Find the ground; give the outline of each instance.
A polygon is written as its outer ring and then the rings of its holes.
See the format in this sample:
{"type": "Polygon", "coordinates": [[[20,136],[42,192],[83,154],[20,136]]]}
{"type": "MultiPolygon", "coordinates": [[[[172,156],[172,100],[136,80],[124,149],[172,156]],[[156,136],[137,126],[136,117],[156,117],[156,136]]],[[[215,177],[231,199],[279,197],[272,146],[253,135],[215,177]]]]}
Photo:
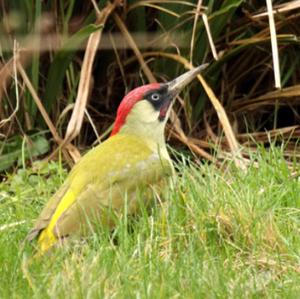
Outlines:
{"type": "MultiPolygon", "coordinates": [[[[292,175],[281,149],[271,148],[268,152],[263,150],[251,157],[247,172],[236,169],[230,161],[225,161],[223,167],[219,168],[211,164],[193,164],[180,156],[173,191],[171,187],[152,210],[135,219],[121,218],[113,235],[105,231],[95,232],[87,241],[77,241],[40,258],[31,259],[35,252],[34,244],[27,244],[24,239],[45,203],[66,177],[66,172],[59,163],[53,162],[43,166],[19,170],[16,175],[8,175],[5,181],[0,184],[0,261],[1,267],[0,298],[243,298],[300,298],[300,184],[297,175],[292,175]]],[[[293,170],[297,172],[297,165],[295,161],[293,170]]]]}

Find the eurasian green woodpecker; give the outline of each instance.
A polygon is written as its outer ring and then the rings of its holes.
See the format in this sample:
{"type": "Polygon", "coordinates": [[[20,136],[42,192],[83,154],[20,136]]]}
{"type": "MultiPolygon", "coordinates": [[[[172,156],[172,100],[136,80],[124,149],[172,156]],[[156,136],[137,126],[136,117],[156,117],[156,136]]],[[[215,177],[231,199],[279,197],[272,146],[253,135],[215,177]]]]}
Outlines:
{"type": "Polygon", "coordinates": [[[117,217],[126,210],[128,214],[134,214],[138,209],[140,200],[137,195],[139,190],[150,190],[151,186],[160,185],[173,171],[172,163],[166,148],[164,133],[165,126],[170,112],[173,100],[185,86],[193,80],[207,65],[202,65],[187,72],[168,83],[155,83],[142,86],[131,91],[124,97],[117,111],[117,115],[111,135],[108,139],[85,154],[73,168],[64,183],[49,201],[42,211],[33,228],[28,234],[27,239],[31,240],[37,237],[39,247],[41,252],[46,251],[55,244],[60,243],[66,238],[76,235],[83,236],[93,231],[93,226],[99,224],[105,225],[112,230],[115,224],[113,215],[117,217]]]}

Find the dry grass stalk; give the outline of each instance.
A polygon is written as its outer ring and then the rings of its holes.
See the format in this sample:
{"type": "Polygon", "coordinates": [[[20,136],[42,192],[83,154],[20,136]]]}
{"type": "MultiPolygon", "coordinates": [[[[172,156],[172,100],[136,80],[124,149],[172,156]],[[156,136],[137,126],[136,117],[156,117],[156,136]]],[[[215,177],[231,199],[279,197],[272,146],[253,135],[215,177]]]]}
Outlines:
{"type": "MultiPolygon", "coordinates": [[[[0,103],[5,93],[6,88],[10,83],[12,79],[14,76],[14,57],[12,57],[0,70],[0,103]]],[[[18,52],[19,59],[18,57],[18,59],[22,65],[27,65],[31,58],[31,53],[29,53],[25,50],[21,48],[18,52]]]]}
{"type": "Polygon", "coordinates": [[[295,85],[293,86],[288,87],[278,90],[269,92],[261,96],[251,99],[239,99],[234,102],[232,106],[232,110],[233,112],[237,112],[243,110],[254,110],[264,105],[270,104],[274,104],[276,100],[284,98],[289,98],[298,97],[300,94],[300,85],[295,85]]]}
{"type": "MultiPolygon", "coordinates": [[[[18,83],[17,66],[17,62],[19,58],[19,54],[17,42],[15,40],[14,43],[14,48],[12,62],[13,60],[13,76],[15,83],[16,104],[16,106],[10,116],[0,121],[0,128],[4,125],[12,120],[18,111],[19,109],[19,94],[18,83]]],[[[1,94],[0,96],[0,101],[1,99],[1,94]]]]}
{"type": "Polygon", "coordinates": [[[204,13],[203,12],[202,17],[203,21],[207,34],[209,42],[210,47],[214,58],[216,60],[220,59],[218,57],[218,55],[214,43],[211,32],[208,21],[207,15],[204,13]]]}
{"type": "Polygon", "coordinates": [[[120,71],[124,86],[125,86],[125,93],[129,92],[128,91],[128,88],[126,80],[125,71],[122,63],[121,60],[120,56],[118,52],[114,38],[112,34],[109,34],[110,39],[112,46],[112,47],[114,51],[117,63],[120,71]]]}
{"type": "Polygon", "coordinates": [[[221,123],[226,137],[230,148],[231,149],[232,157],[233,158],[236,165],[238,167],[244,170],[246,169],[246,166],[243,161],[243,158],[240,152],[240,148],[228,119],[227,115],[224,108],[219,101],[210,87],[201,75],[197,76],[208,96],[216,111],[219,119],[221,123]]]}
{"type": "Polygon", "coordinates": [[[8,229],[18,226],[22,225],[28,221],[26,220],[20,220],[22,221],[12,222],[14,223],[5,224],[0,226],[0,232],[2,232],[8,229]]]}
{"type": "MultiPolygon", "coordinates": [[[[294,145],[290,138],[297,139],[300,137],[300,126],[295,125],[295,126],[286,127],[265,131],[261,131],[250,133],[244,133],[236,135],[237,140],[242,144],[244,148],[246,148],[244,152],[250,150],[252,146],[256,148],[259,143],[269,143],[271,140],[282,139],[290,140],[289,144],[293,149],[294,145]]],[[[208,143],[202,140],[199,140],[195,138],[189,138],[194,142],[206,148],[211,148],[211,144],[208,143]]],[[[222,144],[222,146],[225,146],[226,138],[222,137],[215,137],[214,144],[222,144]]]]}
{"type": "Polygon", "coordinates": [[[152,83],[156,82],[156,80],[154,76],[148,66],[144,60],[143,56],[140,51],[131,35],[126,27],[124,23],[119,16],[115,13],[114,12],[113,16],[116,23],[122,33],[132,49],[136,56],[137,60],[138,60],[143,71],[150,83],[152,83]]]}
{"type": "MultiPolygon", "coordinates": [[[[64,142],[63,141],[60,137],[56,129],[49,116],[35,90],[26,73],[26,72],[21,64],[22,63],[17,62],[17,67],[20,74],[23,80],[36,104],[46,123],[55,141],[60,145],[64,142]]],[[[80,157],[80,154],[78,150],[72,145],[67,145],[66,149],[72,158],[74,162],[78,161],[80,157]]],[[[63,149],[63,153],[70,165],[71,164],[72,164],[67,153],[63,149]]]]}
{"type": "MultiPolygon", "coordinates": [[[[285,3],[280,4],[275,6],[273,12],[273,14],[275,14],[289,11],[294,10],[300,8],[300,1],[298,0],[294,0],[296,1],[292,1],[285,3]]],[[[266,12],[260,13],[253,16],[255,18],[259,18],[263,17],[268,16],[268,11],[266,12]]]]}
{"type": "Polygon", "coordinates": [[[207,118],[207,114],[208,113],[204,112],[203,119],[204,124],[207,134],[207,135],[211,141],[212,140],[215,144],[218,144],[218,139],[216,135],[213,131],[213,129],[211,127],[207,118]]]}
{"type": "Polygon", "coordinates": [[[99,32],[92,33],[88,41],[83,62],[81,71],[80,76],[79,86],[76,99],[75,104],[70,121],[69,121],[65,137],[65,141],[68,142],[72,141],[79,133],[82,126],[84,116],[84,112],[86,108],[90,87],[91,79],[92,67],[98,44],[100,40],[101,35],[101,31],[97,31],[99,32]]]}
{"type": "Polygon", "coordinates": [[[177,132],[173,131],[171,131],[171,135],[173,136],[188,147],[190,150],[199,156],[204,158],[212,162],[217,163],[216,159],[211,155],[209,154],[204,150],[198,146],[194,139],[189,138],[184,135],[178,134],[177,132]]]}
{"type": "Polygon", "coordinates": [[[245,134],[238,134],[237,137],[238,138],[240,142],[245,142],[249,143],[249,140],[253,139],[253,143],[255,146],[259,142],[269,142],[271,138],[272,139],[279,137],[277,136],[285,137],[283,136],[289,137],[291,136],[296,137],[298,131],[298,134],[300,130],[300,126],[296,125],[295,126],[291,126],[277,129],[275,129],[263,132],[257,132],[245,134]]]}
{"type": "Polygon", "coordinates": [[[24,82],[32,96],[36,104],[46,123],[52,135],[57,143],[59,143],[60,142],[60,138],[56,130],[55,126],[52,122],[47,112],[37,94],[24,69],[22,65],[18,62],[17,66],[20,74],[24,82]]]}
{"type": "MultiPolygon", "coordinates": [[[[68,125],[66,134],[64,140],[64,144],[68,143],[76,137],[79,133],[82,126],[84,116],[84,112],[86,108],[89,91],[90,81],[91,83],[92,68],[96,52],[101,38],[102,30],[100,30],[91,34],[88,40],[80,76],[79,86],[74,108],[71,118],[68,125]]],[[[102,24],[104,25],[108,17],[119,3],[121,1],[115,1],[113,4],[109,2],[99,15],[96,24],[98,25],[102,24]]]]}
{"type": "Polygon", "coordinates": [[[197,6],[194,19],[192,34],[190,48],[190,63],[193,64],[193,54],[195,41],[195,37],[197,25],[198,20],[200,13],[200,8],[201,10],[203,0],[198,0],[197,6]]]}
{"type": "Polygon", "coordinates": [[[97,139],[97,141],[100,145],[101,141],[101,140],[97,131],[96,125],[94,123],[87,109],[84,110],[86,111],[84,111],[87,118],[90,123],[91,126],[94,132],[97,139]]]}
{"type": "Polygon", "coordinates": [[[276,34],[276,30],[274,18],[272,3],[272,0],[266,0],[267,7],[268,13],[269,22],[271,41],[272,50],[273,62],[274,71],[275,83],[275,87],[277,88],[281,88],[280,69],[279,60],[278,47],[276,34]]]}
{"type": "MultiPolygon", "coordinates": [[[[152,7],[154,3],[163,4],[169,3],[174,4],[179,4],[188,6],[195,7],[195,4],[188,1],[176,0],[140,0],[142,1],[137,1],[130,5],[127,10],[128,12],[139,7],[143,7],[147,6],[152,7]]],[[[162,10],[162,7],[160,6],[156,6],[155,4],[155,8],[162,10]]],[[[173,15],[176,13],[172,12],[172,16],[173,15]]]]}

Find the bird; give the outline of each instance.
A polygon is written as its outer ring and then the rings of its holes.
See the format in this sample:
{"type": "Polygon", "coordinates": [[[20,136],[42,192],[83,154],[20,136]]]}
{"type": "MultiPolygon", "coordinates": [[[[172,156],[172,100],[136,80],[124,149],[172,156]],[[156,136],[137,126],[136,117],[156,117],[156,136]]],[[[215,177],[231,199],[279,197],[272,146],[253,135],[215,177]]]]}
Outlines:
{"type": "Polygon", "coordinates": [[[125,211],[129,216],[138,213],[141,204],[150,205],[152,196],[146,196],[153,186],[159,186],[174,173],[173,165],[167,150],[164,133],[166,124],[175,98],[185,86],[191,82],[200,72],[206,68],[208,64],[203,64],[186,72],[169,82],[165,83],[151,83],[136,88],[129,92],[122,100],[117,110],[117,114],[111,134],[107,140],[88,151],[73,167],[62,185],[46,204],[26,238],[29,242],[36,239],[39,252],[44,253],[56,245],[63,244],[65,240],[75,236],[82,237],[88,236],[98,224],[112,230],[116,226],[116,219],[125,211]],[[143,198],[142,203],[139,197],[143,198]]]}

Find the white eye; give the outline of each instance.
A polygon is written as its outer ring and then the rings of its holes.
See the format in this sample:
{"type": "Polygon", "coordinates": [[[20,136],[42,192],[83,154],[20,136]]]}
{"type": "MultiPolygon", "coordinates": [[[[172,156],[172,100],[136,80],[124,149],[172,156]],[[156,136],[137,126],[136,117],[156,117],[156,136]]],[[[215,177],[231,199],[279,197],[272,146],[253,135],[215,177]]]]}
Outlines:
{"type": "Polygon", "coordinates": [[[158,101],[160,99],[160,95],[158,93],[154,93],[151,95],[151,99],[154,101],[158,101]]]}

